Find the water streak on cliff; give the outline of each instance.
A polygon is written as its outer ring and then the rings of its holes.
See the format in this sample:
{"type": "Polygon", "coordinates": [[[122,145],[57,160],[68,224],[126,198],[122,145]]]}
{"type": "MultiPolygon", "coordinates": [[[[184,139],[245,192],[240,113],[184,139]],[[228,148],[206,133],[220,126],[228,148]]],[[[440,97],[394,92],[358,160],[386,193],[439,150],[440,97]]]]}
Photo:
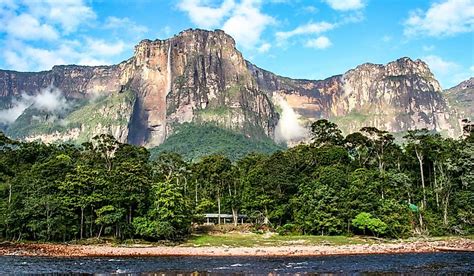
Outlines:
{"type": "Polygon", "coordinates": [[[171,50],[172,44],[170,39],[169,43],[167,57],[167,79],[166,92],[166,96],[169,94],[172,88],[171,85],[172,81],[171,80],[172,77],[171,76],[172,72],[171,67],[171,50]]]}

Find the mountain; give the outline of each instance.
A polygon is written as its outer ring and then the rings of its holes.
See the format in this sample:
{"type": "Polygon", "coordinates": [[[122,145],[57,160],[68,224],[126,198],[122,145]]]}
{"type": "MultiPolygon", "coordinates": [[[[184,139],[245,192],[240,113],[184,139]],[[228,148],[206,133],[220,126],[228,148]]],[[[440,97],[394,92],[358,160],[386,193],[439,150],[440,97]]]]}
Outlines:
{"type": "Polygon", "coordinates": [[[458,110],[460,114],[463,119],[468,119],[472,121],[474,120],[474,77],[471,78],[458,84],[458,85],[446,90],[445,92],[449,103],[458,110]]]}
{"type": "Polygon", "coordinates": [[[137,45],[133,57],[119,64],[110,66],[87,66],[67,65],[55,66],[49,71],[31,73],[0,70],[0,116],[0,121],[8,135],[26,140],[63,141],[82,142],[102,132],[113,134],[119,141],[151,147],[161,145],[183,122],[199,125],[209,122],[254,140],[264,139],[269,137],[279,142],[293,143],[304,139],[308,136],[307,126],[311,121],[321,118],[327,118],[338,123],[346,133],[357,130],[363,126],[373,126],[393,132],[401,132],[411,129],[424,127],[453,136],[460,135],[459,120],[456,110],[450,109],[440,86],[424,61],[402,58],[384,65],[363,64],[345,73],[322,80],[299,80],[282,77],[260,68],[245,60],[236,48],[234,39],[220,30],[209,31],[189,29],[166,40],[143,40],[137,45]]]}
{"type": "MultiPolygon", "coordinates": [[[[168,40],[143,40],[135,48],[134,57],[117,65],[92,67],[86,66],[56,66],[50,71],[35,73],[27,73],[8,71],[0,71],[0,99],[8,109],[15,108],[13,99],[21,97],[22,93],[29,99],[47,87],[53,86],[61,91],[67,101],[88,100],[92,103],[97,96],[119,98],[121,93],[130,93],[134,95],[134,101],[123,101],[112,106],[103,105],[96,108],[96,119],[92,122],[68,127],[70,122],[67,114],[61,119],[66,128],[62,130],[53,127],[51,132],[42,133],[36,129],[37,123],[31,124],[31,132],[13,136],[17,138],[28,139],[40,138],[44,140],[75,140],[84,135],[85,129],[91,129],[87,136],[97,134],[104,131],[114,134],[121,134],[117,137],[120,141],[152,147],[160,144],[173,132],[173,125],[188,122],[215,122],[222,127],[229,128],[253,137],[273,136],[278,117],[269,95],[257,90],[253,79],[241,54],[235,49],[235,40],[221,31],[187,30],[168,40]],[[121,118],[128,115],[127,124],[104,124],[117,116],[121,118]]],[[[8,127],[7,134],[17,134],[16,130],[8,127]]],[[[88,108],[87,104],[79,109],[88,108]]]]}

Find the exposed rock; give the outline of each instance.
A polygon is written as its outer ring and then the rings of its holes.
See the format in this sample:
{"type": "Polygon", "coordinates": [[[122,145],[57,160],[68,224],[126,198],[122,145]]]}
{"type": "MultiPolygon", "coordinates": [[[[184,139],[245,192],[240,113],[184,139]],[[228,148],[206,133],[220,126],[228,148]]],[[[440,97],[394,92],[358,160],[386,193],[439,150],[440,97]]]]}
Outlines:
{"type": "MultiPolygon", "coordinates": [[[[329,118],[338,123],[345,132],[355,131],[364,126],[372,126],[395,132],[424,127],[454,136],[460,134],[457,114],[449,108],[441,92],[441,87],[423,61],[403,58],[385,65],[364,64],[343,74],[319,81],[297,80],[281,77],[257,67],[244,59],[236,48],[233,38],[221,31],[186,30],[167,40],[143,40],[136,46],[133,57],[117,65],[92,67],[71,65],[53,67],[50,71],[29,73],[0,70],[0,107],[10,108],[23,93],[34,95],[44,88],[53,85],[62,91],[67,99],[93,99],[97,97],[116,98],[122,100],[106,102],[112,107],[103,106],[95,108],[92,121],[85,115],[68,128],[49,127],[47,131],[24,134],[17,137],[30,140],[38,138],[47,141],[71,139],[80,141],[88,139],[102,131],[115,135],[120,141],[152,147],[161,144],[173,131],[173,125],[185,122],[214,122],[220,126],[238,131],[252,137],[265,135],[274,138],[279,118],[273,99],[283,99],[296,114],[297,123],[304,127],[312,121],[321,118],[329,118]],[[133,99],[119,97],[124,92],[134,94],[133,99]]],[[[279,132],[288,127],[280,124],[279,132]]]]}
{"type": "Polygon", "coordinates": [[[362,126],[372,126],[393,132],[400,132],[417,128],[426,128],[444,133],[450,136],[456,136],[461,135],[456,112],[450,109],[443,97],[441,87],[425,63],[420,60],[414,61],[408,58],[402,58],[384,65],[366,63],[350,70],[344,74],[319,81],[299,80],[294,80],[277,76],[249,63],[249,68],[253,73],[261,89],[267,91],[283,95],[294,110],[304,117],[313,120],[325,117],[337,122],[344,131],[348,133],[359,130],[362,126]]]}
{"type": "Polygon", "coordinates": [[[445,92],[449,103],[453,106],[459,111],[461,118],[465,119],[474,120],[474,77],[467,80],[462,82],[456,86],[446,90],[445,92]]]}

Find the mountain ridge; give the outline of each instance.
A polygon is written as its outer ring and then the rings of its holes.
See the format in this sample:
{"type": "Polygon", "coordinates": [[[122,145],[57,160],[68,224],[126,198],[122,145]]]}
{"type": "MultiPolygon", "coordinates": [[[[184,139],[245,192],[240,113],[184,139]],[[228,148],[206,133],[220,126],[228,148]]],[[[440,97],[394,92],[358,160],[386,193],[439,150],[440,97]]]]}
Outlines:
{"type": "MultiPolygon", "coordinates": [[[[135,47],[134,55],[118,64],[107,66],[58,65],[47,71],[37,72],[19,72],[8,70],[0,70],[0,101],[7,112],[25,94],[32,97],[41,93],[42,89],[54,85],[66,99],[89,99],[99,95],[111,96],[130,90],[135,96],[134,104],[123,106],[124,110],[104,107],[103,116],[110,117],[125,110],[131,114],[126,129],[113,130],[107,126],[87,126],[88,130],[96,128],[109,133],[120,132],[122,141],[152,147],[163,143],[173,132],[173,126],[188,122],[203,123],[212,122],[221,127],[243,133],[250,137],[267,136],[274,139],[291,143],[302,140],[308,134],[303,130],[310,122],[320,118],[328,118],[339,123],[345,132],[357,131],[360,127],[368,125],[395,132],[424,127],[433,130],[442,131],[451,136],[459,135],[459,117],[443,97],[441,88],[425,62],[404,57],[386,64],[364,63],[342,74],[329,77],[323,80],[294,79],[283,77],[261,68],[246,60],[237,49],[233,38],[221,30],[212,31],[188,29],[166,40],[141,40],[135,47]]],[[[36,134],[18,138],[29,139],[42,138],[36,134]]],[[[57,133],[58,141],[63,141],[61,133],[57,133]]],[[[78,128],[79,134],[84,126],[78,128]]]]}

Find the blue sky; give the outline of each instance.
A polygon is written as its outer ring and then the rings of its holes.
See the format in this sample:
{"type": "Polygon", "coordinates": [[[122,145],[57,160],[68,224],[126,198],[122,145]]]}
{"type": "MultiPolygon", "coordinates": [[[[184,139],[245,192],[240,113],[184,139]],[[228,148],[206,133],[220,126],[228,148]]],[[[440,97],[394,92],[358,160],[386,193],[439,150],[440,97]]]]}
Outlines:
{"type": "Polygon", "coordinates": [[[187,28],[223,29],[236,39],[238,48],[248,60],[263,68],[281,75],[295,78],[322,79],[344,72],[362,63],[385,63],[405,56],[426,61],[444,88],[450,87],[474,75],[474,0],[266,0],[179,0],[173,1],[147,0],[0,0],[0,68],[22,71],[49,70],[54,64],[81,64],[86,65],[115,64],[133,55],[133,46],[143,39],[165,39],[187,28]]]}

